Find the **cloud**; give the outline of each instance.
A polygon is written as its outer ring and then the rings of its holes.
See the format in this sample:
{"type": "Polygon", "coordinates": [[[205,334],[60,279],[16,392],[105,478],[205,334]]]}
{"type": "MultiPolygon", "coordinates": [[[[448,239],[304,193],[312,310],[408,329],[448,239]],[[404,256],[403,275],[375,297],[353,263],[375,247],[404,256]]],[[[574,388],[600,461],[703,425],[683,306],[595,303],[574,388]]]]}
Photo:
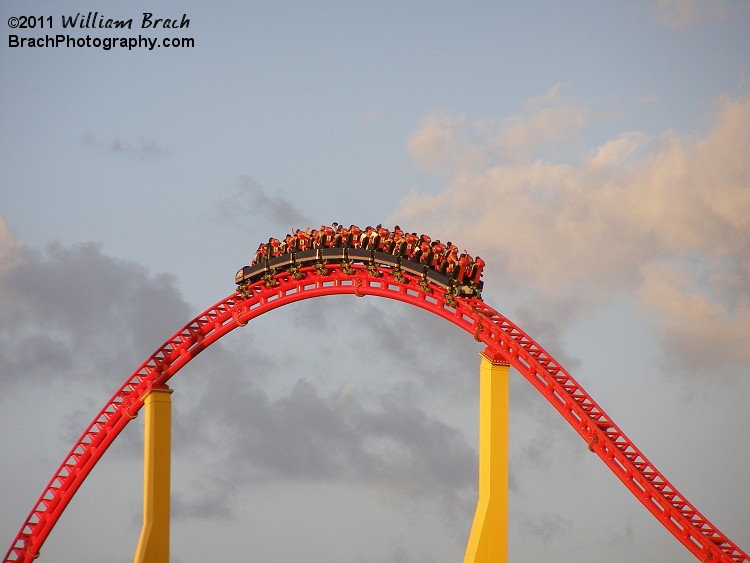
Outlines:
{"type": "MultiPolygon", "coordinates": [[[[434,325],[452,326],[434,322],[432,315],[406,315],[400,305],[377,307],[373,300],[341,295],[333,308],[326,297],[295,304],[276,315],[265,317],[234,334],[235,338],[202,354],[196,369],[205,385],[186,407],[180,391],[181,416],[175,417],[174,442],[182,444],[179,455],[191,460],[204,459],[206,465],[180,499],[181,513],[208,518],[234,513],[231,493],[206,494],[206,486],[199,477],[207,473],[237,488],[297,483],[334,483],[363,488],[389,505],[436,503],[447,518],[455,517],[468,522],[474,509],[476,490],[476,447],[459,428],[460,423],[435,406],[443,399],[472,414],[476,401],[476,368],[457,366],[462,358],[452,358],[454,348],[465,348],[466,340],[455,339],[455,333],[441,336],[434,325]],[[410,344],[390,349],[387,343],[400,340],[410,344]],[[425,343],[441,341],[441,354],[425,343]]],[[[476,351],[468,350],[470,365],[479,366],[476,351]]],[[[180,377],[191,377],[192,365],[180,377]]]]}
{"type": "Polygon", "coordinates": [[[22,247],[21,243],[15,238],[5,218],[0,214],[0,276],[1,276],[15,267],[22,247]]]}
{"type": "Polygon", "coordinates": [[[425,118],[420,127],[408,140],[408,147],[412,156],[427,170],[438,170],[446,164],[444,160],[447,157],[451,158],[451,166],[468,160],[472,161],[476,160],[480,162],[484,159],[481,152],[472,154],[474,148],[457,140],[458,133],[463,130],[466,120],[466,115],[458,115],[450,117],[430,115],[425,118]]]}
{"type": "Polygon", "coordinates": [[[524,112],[497,122],[490,120],[479,121],[468,126],[466,115],[430,115],[425,117],[419,129],[412,134],[408,141],[409,152],[423,168],[429,171],[448,172],[454,169],[471,169],[488,166],[494,163],[510,163],[526,160],[533,152],[545,147],[550,148],[563,139],[570,140],[570,135],[579,130],[593,118],[592,113],[573,100],[565,96],[563,84],[553,86],[546,94],[527,101],[523,107],[524,112]]]}
{"type": "MultiPolygon", "coordinates": [[[[226,371],[232,361],[224,359],[213,367],[225,375],[216,379],[200,402],[201,407],[176,435],[181,435],[205,456],[207,444],[211,443],[211,472],[222,482],[243,486],[275,482],[323,482],[351,484],[364,487],[390,503],[437,500],[447,513],[465,512],[470,515],[475,492],[476,450],[467,444],[464,434],[400,395],[397,390],[363,396],[360,391],[339,387],[328,393],[321,391],[306,378],[298,378],[289,392],[272,395],[247,378],[242,370],[226,371]]],[[[222,493],[212,502],[205,494],[193,500],[187,499],[182,503],[195,512],[208,515],[221,514],[232,502],[222,493]]]]}
{"type": "Polygon", "coordinates": [[[463,331],[447,323],[435,322],[432,314],[411,308],[399,307],[388,308],[366,301],[362,307],[349,311],[348,320],[357,329],[350,329],[359,347],[387,351],[387,354],[376,355],[368,360],[371,364],[378,366],[385,372],[394,372],[394,357],[398,360],[397,374],[401,383],[399,388],[404,393],[412,393],[414,398],[436,390],[451,396],[453,401],[463,400],[472,405],[475,399],[474,382],[465,376],[467,367],[478,361],[479,346],[472,346],[471,337],[463,331]],[[434,353],[434,343],[439,343],[442,353],[434,353]]]}
{"type": "Polygon", "coordinates": [[[511,138],[523,138],[524,127],[535,131],[528,133],[542,143],[548,138],[576,137],[575,131],[551,122],[548,133],[535,130],[545,125],[535,117],[538,104],[532,104],[516,121],[519,130],[505,129],[498,138],[457,142],[455,160],[445,154],[442,160],[454,166],[451,179],[443,191],[435,194],[412,193],[403,198],[391,220],[412,225],[435,236],[459,241],[475,254],[491,256],[485,273],[498,290],[521,292],[529,297],[527,311],[552,310],[575,316],[618,295],[638,295],[645,306],[661,312],[663,337],[674,354],[691,351],[690,342],[702,338],[713,341],[717,325],[732,327],[722,332],[724,354],[717,360],[721,368],[749,364],[745,350],[750,321],[745,311],[750,294],[750,165],[750,98],[738,99],[721,98],[717,103],[708,132],[697,138],[668,131],[655,138],[639,131],[625,132],[600,145],[581,161],[560,163],[529,156],[524,160],[496,158],[481,166],[463,157],[465,143],[474,151],[488,154],[511,138]],[[700,286],[701,304],[690,297],[690,286],[700,286]],[[683,277],[665,275],[665,267],[676,269],[683,277]],[[693,322],[688,335],[683,321],[693,322]],[[693,267],[697,259],[702,265],[699,271],[693,267]]]}
{"type": "Polygon", "coordinates": [[[100,149],[111,155],[118,156],[122,156],[132,160],[143,162],[148,162],[162,159],[170,155],[171,151],[159,145],[156,141],[144,139],[140,137],[135,141],[129,141],[119,138],[115,138],[109,143],[101,141],[91,134],[86,134],[83,139],[84,145],[100,149]]]}
{"type": "Polygon", "coordinates": [[[261,184],[251,177],[243,175],[239,179],[236,188],[230,198],[222,201],[219,205],[223,217],[228,215],[235,220],[245,224],[250,216],[255,220],[262,221],[275,229],[270,234],[279,238],[283,237],[290,228],[302,228],[306,225],[312,225],[311,220],[290,200],[280,195],[268,195],[261,184]]]}
{"type": "MultiPolygon", "coordinates": [[[[111,373],[124,378],[121,365],[129,365],[133,357],[145,357],[157,343],[164,341],[188,316],[189,309],[180,296],[175,279],[167,275],[151,275],[140,265],[133,262],[113,259],[102,254],[100,247],[94,244],[85,244],[69,247],[54,242],[41,252],[27,248],[13,241],[6,230],[0,252],[7,258],[6,267],[0,275],[0,317],[13,320],[0,326],[0,383],[5,386],[32,381],[39,383],[52,376],[79,381],[90,379],[92,374],[111,373]],[[21,374],[25,377],[17,379],[14,374],[21,374]]],[[[93,381],[103,381],[98,375],[93,381]]]]}
{"type": "Polygon", "coordinates": [[[517,527],[522,537],[531,542],[540,542],[544,545],[549,545],[560,541],[569,536],[574,527],[572,521],[557,514],[545,513],[531,517],[524,515],[520,517],[518,522],[517,527]]]}
{"type": "Polygon", "coordinates": [[[172,492],[171,499],[170,514],[175,521],[184,520],[229,520],[236,517],[232,500],[232,496],[236,491],[237,487],[228,482],[213,478],[208,482],[203,480],[199,485],[195,484],[188,490],[182,489],[172,492]]]}
{"type": "Polygon", "coordinates": [[[737,17],[750,14],[750,7],[745,0],[656,0],[650,7],[650,12],[653,19],[658,22],[673,30],[683,30],[704,23],[724,20],[731,17],[737,17]]]}
{"type": "MultiPolygon", "coordinates": [[[[392,503],[437,502],[447,514],[470,518],[475,491],[476,452],[462,432],[418,401],[387,379],[375,386],[353,385],[346,365],[329,368],[331,383],[324,386],[311,368],[306,350],[324,350],[330,343],[331,331],[321,329],[321,317],[339,325],[344,333],[359,332],[364,342],[367,334],[379,331],[389,321],[371,327],[365,321],[369,307],[364,308],[365,315],[333,312],[325,316],[291,313],[295,324],[280,336],[306,342],[297,355],[276,352],[278,334],[249,327],[233,345],[231,338],[204,352],[172,381],[177,397],[173,427],[173,457],[189,469],[174,483],[175,517],[183,520],[232,519],[236,512],[233,503],[238,488],[267,483],[325,482],[355,484],[392,503]],[[302,374],[280,383],[263,375],[288,372],[302,374]],[[179,385],[193,373],[191,385],[179,385]],[[212,474],[211,483],[205,483],[205,474],[212,474]]],[[[192,316],[172,277],[151,274],[138,263],[107,257],[95,243],[66,246],[55,242],[39,252],[17,243],[4,222],[0,222],[0,253],[10,265],[0,276],[0,318],[13,320],[0,326],[0,393],[8,402],[19,385],[45,386],[57,381],[66,394],[80,388],[95,389],[94,397],[113,390],[159,345],[192,316]]],[[[62,438],[72,442],[98,407],[88,394],[76,397],[76,406],[66,420],[55,422],[62,438]]],[[[128,455],[140,455],[141,442],[133,438],[128,444],[128,455]]],[[[415,365],[429,350],[415,352],[415,365]]],[[[360,354],[354,349],[343,361],[360,354]]]]}
{"type": "Polygon", "coordinates": [[[750,366],[750,348],[747,344],[750,340],[750,297],[745,293],[741,294],[730,309],[708,296],[690,289],[690,277],[683,272],[666,264],[655,262],[643,266],[644,282],[638,292],[644,306],[658,313],[664,324],[664,343],[671,359],[675,360],[682,369],[698,369],[710,374],[717,364],[750,366]]]}

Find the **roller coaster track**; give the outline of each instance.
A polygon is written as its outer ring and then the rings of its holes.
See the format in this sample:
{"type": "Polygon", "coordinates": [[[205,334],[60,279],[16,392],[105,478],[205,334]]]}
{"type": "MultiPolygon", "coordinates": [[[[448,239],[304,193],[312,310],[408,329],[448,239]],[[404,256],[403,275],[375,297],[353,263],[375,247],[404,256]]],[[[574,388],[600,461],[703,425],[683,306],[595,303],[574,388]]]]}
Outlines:
{"type": "Polygon", "coordinates": [[[507,362],[529,381],[562,416],[627,488],[695,557],[704,562],[750,562],[749,556],[718,530],[656,469],[587,393],[544,349],[518,327],[479,299],[451,296],[434,284],[427,285],[417,276],[382,266],[377,268],[355,265],[347,274],[338,263],[319,268],[305,267],[299,280],[288,272],[278,273],[270,284],[261,280],[249,286],[246,297],[233,293],[198,316],[173,335],[129,377],[100,410],[64,459],[21,527],[3,561],[30,561],[38,557],[41,547],[73,496],[109,446],[143,406],[143,398],[152,389],[163,385],[200,352],[234,329],[267,312],[287,304],[309,298],[337,294],[369,295],[393,299],[423,308],[453,323],[487,346],[486,354],[507,362]]]}

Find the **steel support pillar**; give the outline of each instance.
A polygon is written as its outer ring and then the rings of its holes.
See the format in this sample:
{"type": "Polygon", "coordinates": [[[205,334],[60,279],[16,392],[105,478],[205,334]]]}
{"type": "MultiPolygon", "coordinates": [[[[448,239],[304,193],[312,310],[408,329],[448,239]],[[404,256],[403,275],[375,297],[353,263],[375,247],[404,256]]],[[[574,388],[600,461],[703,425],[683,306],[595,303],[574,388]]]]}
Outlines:
{"type": "Polygon", "coordinates": [[[171,388],[165,387],[152,389],[144,398],[145,421],[144,444],[144,488],[143,525],[139,542],[133,563],[169,563],[170,511],[170,475],[171,453],[171,388]]]}
{"type": "Polygon", "coordinates": [[[509,366],[486,349],[481,355],[479,396],[479,486],[477,507],[465,554],[464,563],[508,563],[508,439],[509,417],[509,366]]]}

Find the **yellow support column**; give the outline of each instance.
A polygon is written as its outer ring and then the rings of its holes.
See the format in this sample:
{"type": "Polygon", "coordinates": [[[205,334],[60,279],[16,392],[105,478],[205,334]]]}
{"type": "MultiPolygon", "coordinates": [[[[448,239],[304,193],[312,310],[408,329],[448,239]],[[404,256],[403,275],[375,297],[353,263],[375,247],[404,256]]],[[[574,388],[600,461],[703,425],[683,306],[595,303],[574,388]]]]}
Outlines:
{"type": "Polygon", "coordinates": [[[481,355],[479,401],[479,491],[476,511],[463,563],[508,563],[508,439],[509,417],[509,365],[498,357],[493,357],[488,349],[481,355]]]}
{"type": "Polygon", "coordinates": [[[144,490],[143,527],[133,563],[169,563],[170,507],[171,422],[171,396],[172,390],[166,387],[152,389],[144,398],[145,419],[144,458],[144,490]]]}

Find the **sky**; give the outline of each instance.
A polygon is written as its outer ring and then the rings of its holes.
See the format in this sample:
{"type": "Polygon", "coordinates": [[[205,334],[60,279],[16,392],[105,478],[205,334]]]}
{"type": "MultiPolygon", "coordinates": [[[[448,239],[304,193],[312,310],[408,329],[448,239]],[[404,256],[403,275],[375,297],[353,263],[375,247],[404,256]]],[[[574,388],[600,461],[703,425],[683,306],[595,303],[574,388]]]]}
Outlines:
{"type": "MultiPolygon", "coordinates": [[[[750,550],[750,447],[750,159],[750,3],[744,0],[639,0],[632,2],[221,2],[3,1],[0,10],[5,27],[0,66],[0,377],[0,551],[7,549],[32,506],[75,440],[118,386],[178,328],[234,290],[233,277],[262,241],[311,224],[385,224],[450,240],[486,260],[484,300],[523,328],[560,362],[672,484],[732,541],[750,550]],[[182,48],[12,47],[11,35],[35,39],[49,33],[101,40],[108,37],[193,38],[195,46],[182,48]],[[133,29],[62,29],[62,19],[91,11],[112,19],[133,19],[133,29]],[[190,19],[187,29],[141,28],[144,11],[162,19],[190,19]],[[12,29],[9,18],[32,15],[53,29],[12,29]]],[[[476,502],[479,346],[470,335],[422,310],[382,299],[338,296],[312,299],[271,312],[223,338],[174,377],[171,561],[445,562],[462,560],[476,502]]],[[[696,560],[640,504],[521,375],[511,371],[509,523],[509,560],[515,563],[602,561],[686,562],[696,560]]],[[[42,549],[40,562],[125,562],[133,559],[142,523],[142,415],[119,436],[76,495],[42,549]]]]}

